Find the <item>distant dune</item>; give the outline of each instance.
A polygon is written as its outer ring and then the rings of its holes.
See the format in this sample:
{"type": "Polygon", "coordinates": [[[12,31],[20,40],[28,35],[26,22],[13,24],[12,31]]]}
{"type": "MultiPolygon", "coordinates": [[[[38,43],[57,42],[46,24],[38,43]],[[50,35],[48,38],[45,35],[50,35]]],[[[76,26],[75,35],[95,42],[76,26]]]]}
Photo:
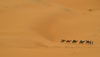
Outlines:
{"type": "MultiPolygon", "coordinates": [[[[93,41],[95,46],[92,46],[92,47],[96,47],[92,50],[95,52],[94,50],[98,50],[96,49],[95,48],[99,48],[100,46],[100,40],[99,42],[100,34],[100,0],[80,0],[8,0],[0,0],[0,50],[2,50],[0,53],[1,53],[0,57],[5,57],[4,54],[9,54],[10,54],[8,50],[6,53],[6,50],[11,49],[12,49],[11,52],[12,54],[14,51],[14,55],[12,55],[12,57],[17,57],[17,55],[15,56],[16,51],[15,53],[14,49],[15,50],[18,52],[18,50],[23,50],[22,54],[24,51],[27,52],[34,52],[29,50],[24,50],[23,48],[33,49],[34,48],[41,48],[37,51],[35,49],[35,52],[39,51],[40,55],[41,53],[39,50],[43,51],[41,47],[49,48],[53,47],[58,48],[64,48],[63,50],[65,50],[65,48],[81,48],[79,47],[87,48],[91,48],[91,46],[90,46],[84,44],[83,46],[78,44],[78,43],[74,45],[72,44],[66,44],[68,45],[67,47],[65,43],[60,43],[61,39],[69,39],[74,40],[72,39],[81,40],[88,40],[86,39],[93,41]],[[5,53],[4,52],[5,50],[5,53]]],[[[76,53],[75,52],[79,54],[81,52],[76,50],[72,52],[76,53]]],[[[23,57],[25,56],[20,54],[18,57],[23,57]]],[[[47,51],[43,48],[45,51],[42,53],[45,54],[47,51]]],[[[82,51],[87,50],[89,49],[82,49],[82,51]]],[[[49,53],[53,53],[49,50],[50,52],[47,54],[50,55],[49,53]]],[[[59,52],[64,52],[60,50],[59,50],[59,52]]],[[[83,56],[85,52],[83,52],[82,54],[83,56]]],[[[94,54],[97,55],[98,55],[98,53],[94,54]]],[[[58,51],[56,50],[52,49],[55,51],[58,51]]],[[[70,52],[69,50],[71,49],[67,50],[70,52]]],[[[63,53],[66,54],[66,52],[63,53]]],[[[39,54],[38,53],[34,53],[37,54],[39,54]]],[[[55,55],[54,55],[55,57],[57,56],[55,55]]],[[[61,53],[56,53],[59,54],[61,53]]],[[[9,55],[7,56],[10,57],[9,55]]],[[[26,54],[28,53],[24,53],[26,54]]],[[[27,56],[29,55],[25,55],[27,56]]],[[[59,56],[61,57],[61,55],[59,56]]],[[[70,56],[69,54],[68,56],[70,56]]],[[[87,56],[89,56],[88,54],[87,56]]],[[[29,57],[31,57],[30,55],[29,57]]]]}

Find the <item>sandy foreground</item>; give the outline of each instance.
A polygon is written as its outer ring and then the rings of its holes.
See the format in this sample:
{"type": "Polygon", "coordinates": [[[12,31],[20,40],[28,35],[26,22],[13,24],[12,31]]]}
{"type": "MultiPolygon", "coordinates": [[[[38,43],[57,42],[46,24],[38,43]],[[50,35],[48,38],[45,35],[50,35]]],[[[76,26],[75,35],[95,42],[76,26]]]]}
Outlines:
{"type": "Polygon", "coordinates": [[[98,0],[76,0],[8,0],[0,0],[0,57],[66,57],[64,56],[69,57],[100,57],[100,1],[98,0]],[[68,43],[64,42],[65,43],[60,43],[61,39],[68,39],[72,40],[74,39],[78,40],[78,42],[72,44],[72,42],[68,43]],[[86,43],[80,44],[79,43],[80,40],[87,40],[87,39],[94,42],[93,45],[87,44],[86,43]]]}

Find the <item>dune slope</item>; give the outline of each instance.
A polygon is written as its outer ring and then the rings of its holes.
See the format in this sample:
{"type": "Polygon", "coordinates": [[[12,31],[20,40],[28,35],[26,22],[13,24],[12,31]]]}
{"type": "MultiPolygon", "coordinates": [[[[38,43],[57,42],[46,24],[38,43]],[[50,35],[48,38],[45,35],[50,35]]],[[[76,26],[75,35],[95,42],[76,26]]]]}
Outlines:
{"type": "Polygon", "coordinates": [[[53,56],[56,57],[66,56],[73,57],[74,55],[78,57],[92,56],[98,56],[100,57],[99,53],[100,53],[100,31],[100,6],[99,0],[77,0],[38,0],[0,0],[0,51],[0,57],[29,57],[27,56],[32,57],[34,56],[37,57],[43,56],[41,57],[47,57],[48,55],[51,57],[53,56]],[[69,39],[74,40],[72,39],[81,40],[89,40],[94,41],[94,45],[90,45],[86,44],[80,45],[79,43],[75,44],[60,43],[61,39],[69,39]],[[66,52],[67,51],[69,52],[66,52]],[[38,55],[39,54],[41,55],[38,55]]]}

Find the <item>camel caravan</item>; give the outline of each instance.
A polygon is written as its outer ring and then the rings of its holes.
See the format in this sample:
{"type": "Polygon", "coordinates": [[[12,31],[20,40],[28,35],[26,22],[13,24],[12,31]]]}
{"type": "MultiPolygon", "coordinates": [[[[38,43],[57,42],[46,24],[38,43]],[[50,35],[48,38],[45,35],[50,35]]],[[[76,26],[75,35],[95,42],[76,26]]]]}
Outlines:
{"type": "MultiPolygon", "coordinates": [[[[63,39],[62,38],[61,43],[64,42],[68,43],[72,42],[73,43],[77,43],[79,41],[77,40],[68,40],[70,39],[66,40],[63,39]]],[[[81,43],[92,44],[93,44],[93,41],[85,40],[86,41],[81,40],[80,39],[79,44],[81,43]]]]}

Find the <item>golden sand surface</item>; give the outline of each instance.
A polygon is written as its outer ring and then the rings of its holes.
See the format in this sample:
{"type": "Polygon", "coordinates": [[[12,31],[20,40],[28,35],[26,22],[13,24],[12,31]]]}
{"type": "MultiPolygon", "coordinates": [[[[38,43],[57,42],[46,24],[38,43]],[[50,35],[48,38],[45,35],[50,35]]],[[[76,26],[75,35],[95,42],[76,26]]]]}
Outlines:
{"type": "Polygon", "coordinates": [[[73,57],[100,57],[100,0],[0,0],[0,57],[66,57],[64,56],[73,57]],[[60,43],[61,39],[79,40],[78,41],[77,43],[71,43],[73,42],[67,43],[66,42],[60,43]],[[94,42],[93,45],[87,44],[86,43],[80,44],[79,43],[80,40],[89,40],[94,42]]]}

